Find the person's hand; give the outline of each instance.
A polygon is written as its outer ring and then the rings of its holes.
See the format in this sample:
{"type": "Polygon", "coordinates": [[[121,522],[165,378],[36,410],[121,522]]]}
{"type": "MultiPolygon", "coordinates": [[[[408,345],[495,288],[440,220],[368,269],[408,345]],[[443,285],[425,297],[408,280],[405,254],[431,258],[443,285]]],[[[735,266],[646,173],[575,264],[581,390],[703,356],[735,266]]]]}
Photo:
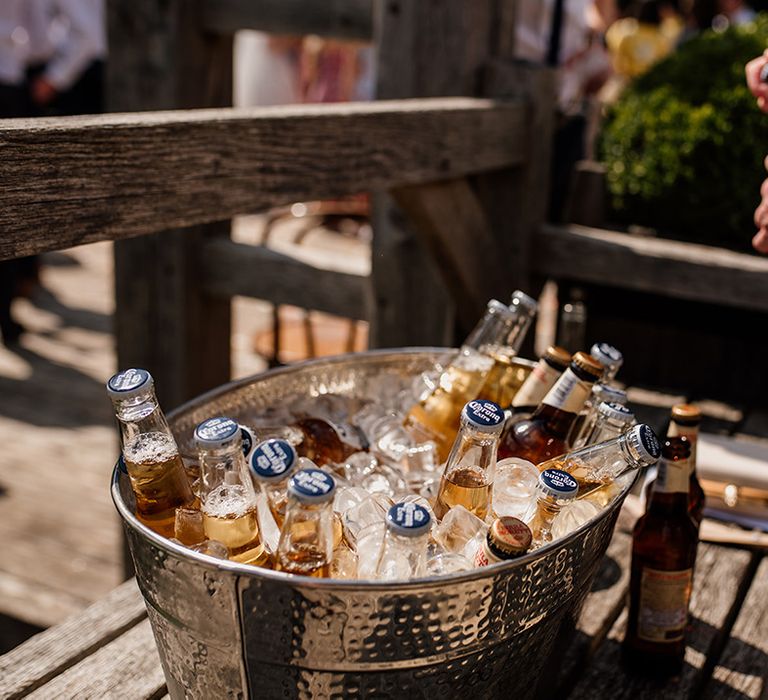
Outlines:
{"type": "Polygon", "coordinates": [[[57,89],[46,79],[42,76],[38,76],[33,82],[31,86],[31,93],[32,99],[38,106],[46,106],[57,96],[57,89]]]}
{"type": "MultiPolygon", "coordinates": [[[[760,253],[768,254],[768,179],[763,181],[760,191],[762,199],[754,214],[754,222],[758,230],[752,240],[753,247],[760,253]]],[[[768,169],[768,157],[766,157],[765,162],[766,169],[768,169]]]]}
{"type": "Polygon", "coordinates": [[[761,79],[761,74],[768,72],[768,48],[761,56],[756,58],[747,63],[745,69],[747,86],[750,90],[757,100],[758,107],[763,111],[768,113],[768,84],[761,79]]]}

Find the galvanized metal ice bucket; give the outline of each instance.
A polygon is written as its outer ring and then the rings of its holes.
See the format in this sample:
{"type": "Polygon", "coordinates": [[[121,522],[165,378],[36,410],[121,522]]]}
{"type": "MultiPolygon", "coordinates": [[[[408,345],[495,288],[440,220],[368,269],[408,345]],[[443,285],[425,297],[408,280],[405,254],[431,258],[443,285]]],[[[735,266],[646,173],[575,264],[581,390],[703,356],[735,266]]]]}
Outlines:
{"type": "MultiPolygon", "coordinates": [[[[633,479],[626,477],[622,495],[610,508],[566,538],[510,563],[466,573],[399,584],[308,579],[209,558],[173,544],[144,527],[134,516],[127,476],[116,466],[113,476],[112,495],[125,527],[140,589],[145,599],[171,698],[303,698],[393,696],[409,697],[522,698],[532,695],[562,623],[579,609],[611,537],[620,504],[633,479]]],[[[169,416],[183,450],[190,451],[193,426],[211,415],[224,414],[245,421],[282,399],[330,393],[361,397],[380,386],[382,372],[400,382],[428,368],[441,353],[422,349],[372,352],[325,359],[270,372],[221,387],[186,404],[169,416]]],[[[530,371],[530,363],[521,363],[522,371],[530,371]]]]}

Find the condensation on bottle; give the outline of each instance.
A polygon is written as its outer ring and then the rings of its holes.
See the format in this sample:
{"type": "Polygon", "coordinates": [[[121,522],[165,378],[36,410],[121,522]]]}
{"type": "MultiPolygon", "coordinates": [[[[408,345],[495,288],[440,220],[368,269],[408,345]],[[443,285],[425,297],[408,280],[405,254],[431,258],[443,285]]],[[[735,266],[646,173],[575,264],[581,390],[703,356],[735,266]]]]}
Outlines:
{"type": "Polygon", "coordinates": [[[386,517],[386,531],[374,578],[381,580],[404,580],[421,577],[426,574],[427,548],[432,520],[429,511],[423,506],[413,502],[400,502],[390,508],[386,517]]]}

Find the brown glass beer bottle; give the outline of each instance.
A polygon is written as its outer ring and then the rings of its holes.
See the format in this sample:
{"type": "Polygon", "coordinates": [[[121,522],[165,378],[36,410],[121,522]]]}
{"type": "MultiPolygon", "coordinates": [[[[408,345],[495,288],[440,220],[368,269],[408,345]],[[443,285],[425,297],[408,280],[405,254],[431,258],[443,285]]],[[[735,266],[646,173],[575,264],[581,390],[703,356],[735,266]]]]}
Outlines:
{"type": "Polygon", "coordinates": [[[689,514],[688,505],[690,447],[685,439],[673,438],[664,443],[657,477],[647,511],[634,527],[631,571],[629,616],[623,650],[626,664],[646,674],[661,676],[673,675],[681,670],[685,651],[685,636],[698,540],[697,528],[689,514]]]}
{"type": "Polygon", "coordinates": [[[591,391],[592,386],[603,374],[604,367],[592,357],[582,352],[576,352],[570,364],[541,402],[530,418],[515,422],[505,428],[499,445],[498,458],[519,457],[537,464],[568,451],[567,437],[572,426],[591,391]]]}

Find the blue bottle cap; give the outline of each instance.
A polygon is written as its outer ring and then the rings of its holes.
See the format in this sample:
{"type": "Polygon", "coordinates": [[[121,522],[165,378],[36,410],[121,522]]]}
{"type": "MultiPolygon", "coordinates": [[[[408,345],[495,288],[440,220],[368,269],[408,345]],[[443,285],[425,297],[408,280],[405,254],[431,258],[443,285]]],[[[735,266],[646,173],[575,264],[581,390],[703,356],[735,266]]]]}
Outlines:
{"type": "Polygon", "coordinates": [[[143,369],[134,368],[130,368],[113,375],[107,382],[107,391],[110,397],[123,399],[130,398],[139,394],[145,392],[153,386],[153,380],[149,372],[143,369]]]}
{"type": "Polygon", "coordinates": [[[199,448],[207,449],[224,447],[232,443],[241,438],[240,425],[231,418],[223,416],[218,416],[206,420],[200,423],[196,428],[194,432],[194,438],[196,443],[199,448]]]}
{"type": "Polygon", "coordinates": [[[292,470],[298,463],[297,453],[291,444],[284,440],[278,439],[269,439],[258,444],[252,453],[249,462],[250,470],[257,479],[269,482],[280,481],[288,476],[292,470]]]}
{"type": "Polygon", "coordinates": [[[501,431],[503,427],[505,418],[504,413],[500,407],[495,403],[487,400],[478,399],[469,402],[465,405],[462,414],[463,420],[482,432],[497,433],[501,431]]]}
{"type": "Polygon", "coordinates": [[[332,499],[335,491],[336,485],[335,481],[331,475],[321,470],[313,468],[307,468],[299,471],[291,477],[288,487],[288,493],[303,503],[322,503],[332,499]]]}
{"type": "Polygon", "coordinates": [[[422,506],[412,502],[397,503],[389,509],[386,518],[388,528],[397,534],[409,537],[414,537],[428,533],[431,523],[431,517],[429,511],[422,506]]]}
{"type": "Polygon", "coordinates": [[[546,494],[562,500],[568,500],[573,498],[577,495],[578,489],[578,484],[572,476],[563,470],[555,469],[547,469],[540,473],[539,478],[539,485],[542,491],[546,494]]]}

